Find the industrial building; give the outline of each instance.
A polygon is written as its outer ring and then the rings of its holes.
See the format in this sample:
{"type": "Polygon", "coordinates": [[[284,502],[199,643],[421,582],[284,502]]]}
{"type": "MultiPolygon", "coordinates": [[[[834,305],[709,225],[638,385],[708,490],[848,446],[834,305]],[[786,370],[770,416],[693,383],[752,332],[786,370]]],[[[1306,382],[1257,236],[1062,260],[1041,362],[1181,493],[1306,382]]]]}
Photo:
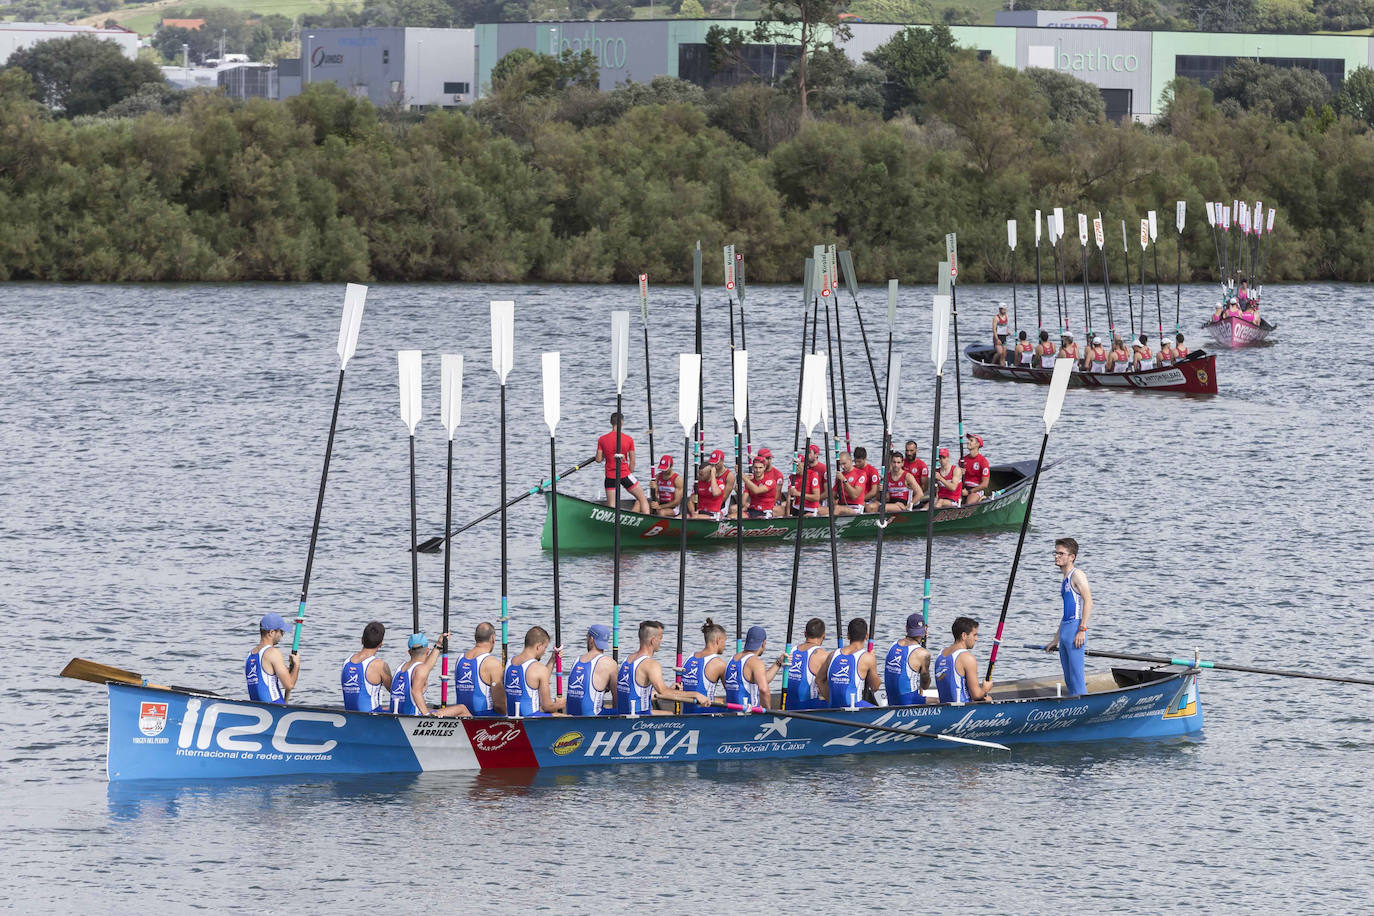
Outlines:
{"type": "Polygon", "coordinates": [[[379,107],[412,108],[452,108],[468,104],[475,99],[474,30],[427,28],[350,28],[309,30],[301,35],[302,59],[281,62],[277,78],[277,90],[281,98],[297,95],[313,82],[333,82],[358,98],[367,98],[379,107]]]}
{"type": "Polygon", "coordinates": [[[136,59],[139,45],[138,33],[121,28],[105,28],[57,23],[37,23],[3,22],[0,26],[0,65],[16,51],[47,40],[71,38],[80,35],[89,35],[100,39],[114,41],[128,59],[136,59]]]}

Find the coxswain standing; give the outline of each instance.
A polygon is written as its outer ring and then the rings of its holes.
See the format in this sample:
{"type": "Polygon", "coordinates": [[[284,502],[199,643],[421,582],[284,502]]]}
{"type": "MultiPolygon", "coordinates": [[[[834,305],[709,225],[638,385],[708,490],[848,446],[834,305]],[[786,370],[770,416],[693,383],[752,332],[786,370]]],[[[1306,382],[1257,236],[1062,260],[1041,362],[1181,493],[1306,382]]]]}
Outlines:
{"type": "Polygon", "coordinates": [[[725,670],[724,681],[726,702],[748,708],[759,707],[772,708],[771,683],[787,662],[787,655],[779,655],[772,665],[766,665],[761,656],[765,650],[767,634],[764,627],[756,625],[750,627],[747,632],[743,650],[732,657],[725,670]]]}
{"type": "Polygon", "coordinates": [[[655,697],[686,703],[707,704],[709,699],[700,692],[673,689],[664,684],[661,664],[653,657],[662,643],[664,625],[654,620],[647,620],[640,623],[638,630],[639,644],[637,651],[621,663],[617,672],[616,687],[617,698],[616,713],[623,715],[661,714],[654,707],[655,697]]]}
{"type": "MultiPolygon", "coordinates": [[[[432,710],[427,705],[424,698],[428,677],[441,655],[437,645],[431,647],[424,633],[413,633],[408,640],[409,659],[395,672],[390,685],[390,711],[396,714],[413,716],[466,717],[472,715],[467,706],[459,703],[432,710]]],[[[449,638],[449,633],[441,636],[439,645],[449,638]]]]}
{"type": "Polygon", "coordinates": [[[854,461],[849,452],[843,452],[839,455],[837,472],[828,506],[820,507],[818,514],[826,517],[832,510],[835,516],[860,514],[864,509],[864,491],[867,478],[867,474],[855,466],[854,461]]]}
{"type": "Polygon", "coordinates": [[[718,520],[724,517],[723,510],[725,500],[729,492],[725,477],[720,474],[720,464],[723,460],[723,451],[715,450],[701,467],[695,485],[695,492],[691,501],[691,508],[688,518],[718,520]]]}
{"type": "Polygon", "coordinates": [[[1086,680],[1084,668],[1086,635],[1093,606],[1092,598],[1086,575],[1075,567],[1079,544],[1072,538],[1058,538],[1054,543],[1054,563],[1062,574],[1060,593],[1063,607],[1061,622],[1056,636],[1045,648],[1046,653],[1058,649],[1067,695],[1078,696],[1087,694],[1086,680]]]}
{"type": "Polygon", "coordinates": [[[868,632],[867,621],[861,617],[855,617],[848,624],[846,633],[848,641],[846,645],[831,652],[826,662],[825,693],[829,708],[847,708],[870,707],[874,704],[863,699],[864,690],[875,691],[882,686],[882,678],[873,654],[865,649],[868,632]]]}
{"type": "Polygon", "coordinates": [[[684,490],[682,476],[673,470],[674,457],[666,454],[659,458],[658,469],[654,479],[654,498],[650,504],[654,514],[663,517],[678,517],[681,513],[684,490]]]}
{"type": "Polygon", "coordinates": [[[610,645],[612,635],[610,626],[596,623],[587,630],[586,651],[573,665],[570,672],[565,699],[567,715],[589,716],[612,713],[614,708],[604,706],[604,696],[615,691],[616,665],[611,657],[605,654],[610,645]]]}
{"type": "Polygon", "coordinates": [[[949,449],[941,446],[938,453],[938,466],[935,472],[936,494],[935,508],[959,507],[962,494],[962,471],[958,466],[951,463],[949,449]]]}
{"type": "Polygon", "coordinates": [[[286,704],[286,695],[297,683],[300,672],[299,652],[292,651],[290,657],[292,664],[288,666],[277,646],[285,636],[286,624],[280,614],[270,613],[263,616],[260,621],[260,641],[245,661],[245,676],[250,700],[281,705],[286,704]]]}
{"type": "Polygon", "coordinates": [[[385,711],[390,707],[389,690],[393,675],[387,663],[377,655],[385,636],[385,627],[381,622],[373,621],[365,626],[361,637],[362,649],[347,660],[341,671],[341,684],[344,706],[348,710],[364,712],[385,711]]]}
{"type": "Polygon", "coordinates": [[[827,654],[822,647],[826,636],[825,620],[814,616],[805,625],[803,642],[795,647],[789,659],[785,700],[786,708],[797,710],[826,707],[818,681],[822,667],[828,660],[827,654]]]}
{"type": "Polygon", "coordinates": [[[766,448],[761,448],[755,455],[752,462],[752,473],[744,478],[746,516],[750,518],[769,518],[774,516],[784,482],[784,475],[772,465],[772,452],[766,448]]]}
{"type": "Polygon", "coordinates": [[[507,706],[503,685],[500,659],[494,655],[495,641],[495,628],[491,623],[485,622],[476,626],[474,634],[474,647],[464,652],[457,661],[454,675],[455,697],[457,703],[465,706],[475,715],[505,714],[507,706]]]}
{"type": "Polygon", "coordinates": [[[926,700],[923,691],[931,686],[931,655],[923,646],[927,631],[921,612],[909,614],[906,623],[906,635],[892,645],[886,656],[884,666],[884,680],[888,706],[904,706],[924,704],[926,700]]]}
{"type": "Polygon", "coordinates": [[[964,505],[973,505],[987,498],[990,487],[990,464],[986,456],[981,454],[983,438],[970,432],[966,434],[967,447],[965,456],[962,460],[962,485],[964,505]]]}
{"type": "Polygon", "coordinates": [[[618,497],[618,491],[622,487],[634,497],[636,504],[634,511],[649,515],[649,503],[637,479],[633,473],[635,465],[635,447],[633,438],[623,431],[623,417],[618,413],[613,413],[610,418],[612,430],[598,438],[595,460],[605,462],[604,484],[607,505],[613,507],[618,497]],[[616,433],[617,426],[622,430],[616,433]]]}
{"type": "Polygon", "coordinates": [[[1015,348],[1017,365],[1027,367],[1031,366],[1034,358],[1035,349],[1033,344],[1029,341],[1026,331],[1023,330],[1018,332],[1017,342],[1015,348]]]}
{"type": "Polygon", "coordinates": [[[1088,353],[1085,357],[1088,371],[1095,373],[1102,373],[1106,371],[1108,354],[1101,337],[1093,337],[1092,345],[1088,353]]]}
{"type": "Polygon", "coordinates": [[[977,642],[979,625],[977,621],[961,615],[953,621],[951,628],[954,642],[937,657],[934,667],[934,676],[940,701],[944,703],[963,703],[986,699],[992,688],[991,678],[980,682],[977,676],[977,662],[972,651],[977,642]]]}
{"type": "Polygon", "coordinates": [[[994,316],[993,329],[993,338],[995,353],[993,362],[997,365],[1006,365],[1006,345],[1010,332],[1009,322],[1006,306],[999,306],[998,313],[994,316]]]}
{"type": "Polygon", "coordinates": [[[689,657],[684,664],[681,673],[681,685],[684,690],[703,694],[708,702],[704,705],[692,703],[682,705],[682,713],[695,714],[720,711],[710,705],[715,698],[727,665],[724,653],[727,636],[725,628],[708,617],[701,628],[705,647],[689,657]]]}
{"type": "MultiPolygon", "coordinates": [[[[550,671],[543,658],[549,647],[550,639],[548,632],[542,627],[534,626],[527,631],[522,652],[511,659],[504,673],[504,688],[510,715],[519,717],[545,715],[563,711],[566,699],[553,697],[550,671]]],[[[553,657],[557,658],[561,653],[561,647],[555,647],[553,657]]]]}

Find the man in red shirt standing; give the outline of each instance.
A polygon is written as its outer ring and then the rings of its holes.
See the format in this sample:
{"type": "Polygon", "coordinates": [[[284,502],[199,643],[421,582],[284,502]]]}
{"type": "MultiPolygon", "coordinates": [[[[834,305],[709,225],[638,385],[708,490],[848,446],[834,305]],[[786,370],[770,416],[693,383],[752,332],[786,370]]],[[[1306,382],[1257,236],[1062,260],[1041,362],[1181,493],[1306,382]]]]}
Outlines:
{"type": "Polygon", "coordinates": [[[635,447],[633,438],[623,432],[623,421],[620,414],[614,412],[610,418],[612,430],[598,438],[595,460],[605,462],[604,484],[607,506],[613,506],[621,486],[636,499],[635,511],[642,514],[650,514],[649,503],[633,472],[635,463],[635,447]],[[622,429],[621,433],[616,432],[617,427],[622,429]]]}
{"type": "Polygon", "coordinates": [[[747,518],[769,518],[774,516],[785,475],[772,466],[772,451],[761,447],[752,461],[752,473],[744,478],[746,513],[747,518]]]}
{"type": "Polygon", "coordinates": [[[672,470],[674,462],[673,456],[666,454],[660,457],[657,474],[654,479],[653,496],[651,503],[655,514],[664,517],[676,517],[680,514],[684,493],[683,477],[672,470]]]}
{"type": "Polygon", "coordinates": [[[983,444],[983,438],[970,432],[966,434],[967,444],[966,454],[962,461],[964,505],[971,505],[982,501],[987,498],[990,488],[990,465],[987,458],[980,451],[983,444]]]}

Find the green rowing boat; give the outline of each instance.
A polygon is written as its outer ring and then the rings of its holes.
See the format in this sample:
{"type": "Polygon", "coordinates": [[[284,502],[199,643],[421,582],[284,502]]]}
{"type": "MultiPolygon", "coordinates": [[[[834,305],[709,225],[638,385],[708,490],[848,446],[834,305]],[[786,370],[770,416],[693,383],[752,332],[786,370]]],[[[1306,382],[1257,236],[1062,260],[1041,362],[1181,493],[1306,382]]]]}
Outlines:
{"type": "MultiPolygon", "coordinates": [[[[934,526],[939,534],[1003,527],[1017,527],[1024,520],[1035,461],[1022,461],[991,468],[994,497],[971,506],[937,509],[934,526]]],[[[603,502],[590,501],[558,493],[559,550],[610,550],[613,540],[614,512],[603,502]]],[[[621,509],[621,548],[659,547],[676,549],[681,539],[681,520],[640,514],[621,509]]],[[[687,542],[695,546],[734,543],[736,520],[687,519],[687,542]]],[[[795,518],[743,519],[745,541],[754,542],[778,542],[794,540],[797,526],[795,518]]],[[[875,513],[835,517],[836,537],[849,540],[877,535],[879,515],[875,513]]],[[[888,514],[885,536],[925,534],[928,510],[923,509],[888,514]]],[[[823,540],[829,538],[829,519],[817,516],[803,521],[804,540],[823,540]]],[[[552,547],[552,513],[547,511],[540,542],[545,550],[552,547]]],[[[545,492],[546,511],[553,494],[545,492]]]]}

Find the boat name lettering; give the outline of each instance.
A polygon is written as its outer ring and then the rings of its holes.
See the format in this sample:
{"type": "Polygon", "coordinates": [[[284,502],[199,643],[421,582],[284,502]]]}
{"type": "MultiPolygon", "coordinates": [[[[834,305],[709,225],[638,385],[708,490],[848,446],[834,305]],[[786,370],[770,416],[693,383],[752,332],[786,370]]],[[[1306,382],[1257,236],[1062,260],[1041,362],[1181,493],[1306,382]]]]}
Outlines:
{"type": "Polygon", "coordinates": [[[632,724],[632,729],[638,730],[680,729],[684,728],[684,723],[671,721],[665,722],[655,722],[651,720],[637,720],[632,724]]]}
{"type": "MultiPolygon", "coordinates": [[[[769,526],[762,528],[744,528],[743,538],[763,538],[784,536],[794,529],[778,526],[769,526]]],[[[705,539],[717,539],[734,538],[736,534],[736,526],[724,524],[713,531],[705,535],[705,539]]]]}
{"type": "Polygon", "coordinates": [[[599,731],[587,742],[584,756],[623,757],[668,757],[677,755],[694,756],[697,752],[700,734],[699,730],[678,731],[656,728],[646,731],[609,732],[599,731]]]}
{"type": "MultiPolygon", "coordinates": [[[[866,728],[858,728],[838,737],[826,741],[822,747],[852,747],[860,745],[879,744],[894,742],[910,742],[929,730],[929,726],[923,725],[909,730],[913,733],[909,736],[896,735],[889,732],[881,732],[866,728]]],[[[865,724],[880,725],[889,725],[896,717],[896,711],[892,710],[865,724]]]]}
{"type": "Polygon", "coordinates": [[[941,729],[946,733],[957,736],[966,735],[973,733],[1004,730],[1012,724],[1012,720],[1005,715],[1001,710],[996,710],[984,718],[979,718],[979,710],[970,710],[964,717],[951,725],[941,729]]]}
{"type": "Polygon", "coordinates": [[[411,737],[452,737],[461,726],[454,718],[424,718],[416,722],[411,732],[411,737]]]}
{"type": "Polygon", "coordinates": [[[517,738],[522,732],[521,726],[508,722],[496,722],[476,730],[472,735],[472,744],[477,750],[488,752],[500,750],[517,738]]]}
{"type": "Polygon", "coordinates": [[[1173,367],[1165,371],[1134,374],[1127,376],[1130,380],[1131,384],[1137,387],[1149,388],[1164,387],[1185,384],[1186,380],[1181,370],[1173,367]]]}
{"type": "MultiPolygon", "coordinates": [[[[214,702],[205,707],[204,715],[200,714],[202,700],[193,697],[187,703],[177,742],[179,749],[190,751],[193,737],[196,751],[208,751],[212,743],[223,751],[257,755],[263,751],[263,742],[246,739],[271,732],[270,745],[282,755],[327,754],[337,746],[337,741],[331,739],[320,743],[291,741],[289,737],[290,729],[298,723],[308,722],[343,728],[347,719],[341,714],[298,711],[287,712],[274,722],[273,714],[265,708],[228,702],[214,702]],[[225,726],[219,721],[224,717],[249,718],[251,723],[225,726]]],[[[269,755],[266,759],[279,759],[269,755]]]]}
{"type": "Polygon", "coordinates": [[[1029,713],[1027,720],[1031,722],[1062,719],[1080,715],[1088,711],[1088,705],[1042,710],[1036,710],[1029,713]]]}
{"type": "MultiPolygon", "coordinates": [[[[620,524],[622,528],[638,528],[643,526],[646,518],[623,511],[620,515],[620,524]]],[[[616,513],[612,510],[593,508],[591,514],[594,521],[603,522],[614,522],[616,513]]]]}

